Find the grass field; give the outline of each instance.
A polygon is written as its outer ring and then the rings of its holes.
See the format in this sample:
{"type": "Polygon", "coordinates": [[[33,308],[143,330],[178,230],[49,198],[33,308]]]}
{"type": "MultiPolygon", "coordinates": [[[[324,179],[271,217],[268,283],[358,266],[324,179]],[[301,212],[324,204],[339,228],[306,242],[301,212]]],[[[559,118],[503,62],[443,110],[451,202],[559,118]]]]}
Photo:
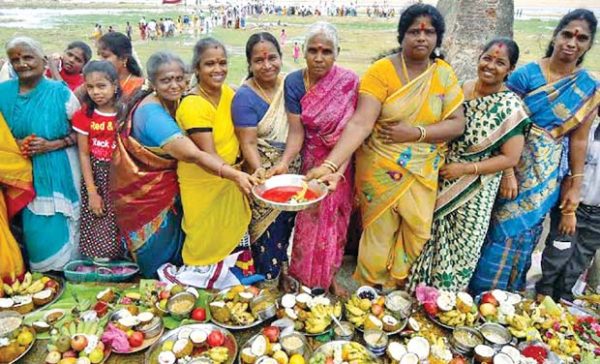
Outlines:
{"type": "MultiPolygon", "coordinates": [[[[370,19],[364,16],[352,18],[301,17],[282,17],[269,16],[248,19],[248,30],[239,30],[216,28],[212,35],[227,44],[230,55],[230,68],[229,81],[236,84],[244,77],[246,70],[244,51],[245,42],[250,34],[255,31],[257,26],[270,31],[277,36],[284,25],[289,36],[284,51],[284,70],[289,71],[302,66],[302,61],[298,64],[293,63],[291,55],[294,40],[301,43],[307,26],[315,21],[326,20],[335,24],[340,34],[342,50],[338,61],[340,65],[350,68],[361,74],[379,53],[396,47],[396,20],[370,19]],[[278,20],[282,21],[282,26],[275,26],[278,20]]],[[[53,26],[49,29],[29,29],[0,27],[0,41],[3,43],[11,37],[17,35],[27,35],[35,38],[43,44],[47,53],[61,51],[69,41],[80,39],[88,40],[95,23],[101,23],[105,29],[111,24],[118,30],[124,30],[126,21],[130,21],[134,26],[134,47],[143,64],[153,52],[160,50],[169,50],[178,54],[186,61],[191,60],[193,46],[196,40],[192,35],[188,34],[155,41],[141,41],[135,25],[143,15],[148,19],[162,17],[176,18],[179,14],[173,11],[167,11],[159,14],[155,12],[145,12],[136,8],[132,8],[118,15],[103,13],[102,9],[97,9],[95,14],[67,15],[52,19],[53,26]]],[[[543,54],[557,21],[527,20],[516,20],[515,25],[515,38],[521,48],[521,63],[538,58],[543,54]]],[[[600,47],[596,44],[587,57],[585,65],[592,70],[600,73],[600,47]]]]}

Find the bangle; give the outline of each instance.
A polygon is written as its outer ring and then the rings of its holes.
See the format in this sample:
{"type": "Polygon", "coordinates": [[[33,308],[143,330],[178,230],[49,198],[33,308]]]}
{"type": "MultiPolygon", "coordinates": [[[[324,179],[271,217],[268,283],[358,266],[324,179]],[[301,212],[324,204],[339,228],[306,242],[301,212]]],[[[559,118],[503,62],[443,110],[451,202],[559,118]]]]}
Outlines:
{"type": "Polygon", "coordinates": [[[416,142],[423,142],[425,139],[427,135],[427,133],[426,129],[422,126],[416,126],[418,129],[420,133],[420,135],[416,142]]]}
{"type": "Polygon", "coordinates": [[[332,171],[335,172],[339,169],[339,166],[330,160],[326,159],[323,161],[323,165],[325,165],[330,167],[334,170],[332,171]]]}
{"type": "Polygon", "coordinates": [[[224,162],[220,165],[218,172],[218,176],[221,178],[223,178],[222,171],[224,166],[228,164],[224,162]]]}
{"type": "Polygon", "coordinates": [[[343,173],[339,172],[335,172],[334,174],[339,175],[344,182],[346,181],[346,178],[343,173]]]}
{"type": "Polygon", "coordinates": [[[514,172],[511,172],[507,173],[503,173],[503,174],[502,178],[506,178],[513,177],[515,176],[514,172]]]}
{"type": "Polygon", "coordinates": [[[328,164],[324,163],[320,166],[322,166],[330,170],[331,172],[332,173],[336,173],[336,169],[332,166],[328,164]]]}
{"type": "Polygon", "coordinates": [[[472,164],[474,168],[474,173],[472,174],[478,175],[479,173],[477,163],[472,163],[472,164]]]}
{"type": "Polygon", "coordinates": [[[583,177],[584,175],[583,173],[579,173],[577,174],[569,175],[568,178],[572,178],[583,177]]]}

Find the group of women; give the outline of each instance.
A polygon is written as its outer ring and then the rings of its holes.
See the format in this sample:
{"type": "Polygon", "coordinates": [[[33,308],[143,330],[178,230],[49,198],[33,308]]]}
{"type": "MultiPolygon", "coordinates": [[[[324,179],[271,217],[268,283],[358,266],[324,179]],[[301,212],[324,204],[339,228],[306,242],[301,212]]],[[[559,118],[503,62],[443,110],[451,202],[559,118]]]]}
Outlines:
{"type": "MultiPolygon", "coordinates": [[[[98,56],[114,64],[124,96],[110,169],[110,194],[121,243],[125,244],[145,276],[153,276],[163,263],[199,267],[209,275],[206,286],[231,264],[242,278],[257,273],[278,282],[285,291],[293,288],[294,278],[306,286],[327,288],[337,295],[346,293],[335,278],[342,259],[355,196],[363,219],[355,280],[387,290],[406,286],[413,291],[420,282],[449,290],[522,289],[544,218],[557,203],[568,216],[577,208],[588,132],[600,104],[600,84],[580,65],[595,40],[597,21],[593,13],[583,9],[573,10],[558,23],[545,57],[516,69],[520,51],[515,41],[498,37],[485,45],[477,63],[477,79],[460,82],[439,52],[445,29],[443,16],[432,6],[416,3],[402,13],[398,26],[399,49],[372,64],[360,81],[356,74],[334,64],[340,51],[336,28],[320,21],[309,27],[303,49],[307,67],[283,76],[281,48],[271,33],[254,33],[247,42],[248,77],[236,91],[226,84],[228,61],[225,46],[214,38],[204,38],[196,44],[191,65],[197,83],[189,89],[184,61],[169,52],[154,53],[145,67],[148,84],[140,89],[141,74],[129,43],[113,32],[99,40],[98,56]],[[259,204],[249,196],[252,186],[275,174],[300,173],[327,183],[331,192],[317,207],[296,213],[277,211],[259,204]]],[[[12,170],[0,178],[9,207],[20,200],[25,244],[32,270],[60,269],[76,246],[76,225],[80,212],[79,191],[79,171],[69,121],[78,101],[64,85],[44,79],[44,56],[37,44],[17,38],[7,44],[6,51],[19,79],[0,84],[0,111],[7,123],[0,130],[9,130],[17,143],[0,146],[0,153],[13,153],[12,170]],[[19,159],[17,144],[33,134],[28,144],[30,158],[19,159]],[[19,173],[32,162],[34,174],[19,173]]]]}

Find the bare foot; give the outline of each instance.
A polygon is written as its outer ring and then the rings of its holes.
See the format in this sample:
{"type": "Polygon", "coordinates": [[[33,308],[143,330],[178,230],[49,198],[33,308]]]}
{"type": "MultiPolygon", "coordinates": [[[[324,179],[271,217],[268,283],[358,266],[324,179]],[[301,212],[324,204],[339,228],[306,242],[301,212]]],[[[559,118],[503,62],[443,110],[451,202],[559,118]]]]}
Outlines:
{"type": "Polygon", "coordinates": [[[288,274],[286,273],[282,270],[280,275],[279,284],[279,289],[283,292],[287,293],[291,293],[296,291],[298,287],[298,282],[288,274]]]}
{"type": "Polygon", "coordinates": [[[329,290],[335,296],[342,298],[348,298],[349,296],[349,292],[334,278],[329,290]]]}

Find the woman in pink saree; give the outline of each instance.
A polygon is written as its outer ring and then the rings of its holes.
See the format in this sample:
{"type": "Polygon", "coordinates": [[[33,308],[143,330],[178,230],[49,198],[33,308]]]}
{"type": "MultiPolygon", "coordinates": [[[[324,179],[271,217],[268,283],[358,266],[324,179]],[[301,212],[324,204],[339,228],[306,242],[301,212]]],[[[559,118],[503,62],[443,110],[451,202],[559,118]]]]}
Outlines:
{"type": "MultiPolygon", "coordinates": [[[[357,75],[350,71],[334,65],[339,49],[336,29],[328,23],[318,22],[310,27],[304,50],[307,68],[296,71],[287,76],[285,82],[285,99],[289,125],[289,131],[285,151],[280,161],[269,173],[269,175],[287,173],[289,165],[300,151],[303,160],[302,173],[322,164],[325,158],[335,145],[356,106],[359,80],[357,75]]],[[[317,207],[300,212],[296,218],[290,269],[290,274],[308,287],[320,287],[331,290],[335,295],[343,295],[347,294],[334,278],[342,262],[347,230],[352,209],[353,182],[351,165],[346,164],[341,166],[336,166],[337,173],[328,176],[328,183],[332,191],[317,207]]]]}

